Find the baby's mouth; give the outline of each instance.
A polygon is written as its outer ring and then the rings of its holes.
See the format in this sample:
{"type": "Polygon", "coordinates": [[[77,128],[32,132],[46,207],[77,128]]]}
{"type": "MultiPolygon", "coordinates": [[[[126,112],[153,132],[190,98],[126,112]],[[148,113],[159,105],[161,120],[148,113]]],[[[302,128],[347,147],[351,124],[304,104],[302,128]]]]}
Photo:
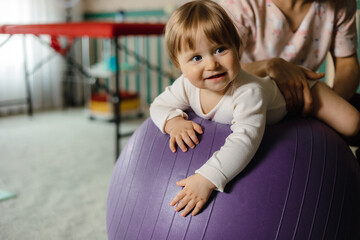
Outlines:
{"type": "Polygon", "coordinates": [[[212,79],[221,77],[225,75],[227,73],[225,72],[223,73],[222,73],[215,75],[212,76],[207,78],[208,79],[212,79]]]}

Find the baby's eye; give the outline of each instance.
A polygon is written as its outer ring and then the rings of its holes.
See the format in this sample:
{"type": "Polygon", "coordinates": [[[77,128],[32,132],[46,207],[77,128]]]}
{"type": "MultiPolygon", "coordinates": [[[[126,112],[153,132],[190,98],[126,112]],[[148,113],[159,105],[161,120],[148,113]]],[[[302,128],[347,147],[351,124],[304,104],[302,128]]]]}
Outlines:
{"type": "Polygon", "coordinates": [[[193,59],[191,60],[196,62],[201,60],[203,58],[199,55],[195,56],[192,58],[193,59]]]}
{"type": "Polygon", "coordinates": [[[216,54],[218,54],[224,52],[226,49],[226,47],[221,47],[217,49],[216,50],[216,54]]]}

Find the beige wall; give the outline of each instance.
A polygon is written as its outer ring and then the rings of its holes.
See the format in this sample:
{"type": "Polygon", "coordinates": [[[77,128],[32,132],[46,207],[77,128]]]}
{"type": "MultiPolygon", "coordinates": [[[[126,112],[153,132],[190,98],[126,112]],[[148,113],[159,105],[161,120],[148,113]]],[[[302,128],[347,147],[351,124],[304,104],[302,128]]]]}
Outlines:
{"type": "Polygon", "coordinates": [[[164,9],[171,9],[190,1],[191,0],[83,0],[83,6],[84,12],[114,12],[120,10],[141,10],[164,9]]]}

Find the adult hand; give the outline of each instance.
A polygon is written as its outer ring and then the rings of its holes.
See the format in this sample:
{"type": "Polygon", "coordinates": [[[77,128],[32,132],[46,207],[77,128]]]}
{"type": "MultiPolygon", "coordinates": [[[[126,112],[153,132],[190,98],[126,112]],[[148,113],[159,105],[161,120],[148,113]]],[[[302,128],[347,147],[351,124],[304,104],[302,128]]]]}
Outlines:
{"type": "Polygon", "coordinates": [[[275,81],[283,95],[285,99],[288,112],[292,112],[296,111],[299,112],[301,111],[303,115],[309,114],[312,110],[312,98],[308,84],[306,80],[316,80],[320,79],[324,77],[324,73],[317,73],[307,69],[301,66],[288,62],[281,58],[273,58],[267,62],[266,73],[275,81]]]}
{"type": "Polygon", "coordinates": [[[166,125],[165,126],[165,132],[169,134],[170,136],[169,146],[172,152],[176,152],[176,145],[175,147],[176,143],[184,153],[188,150],[187,149],[186,145],[190,147],[190,148],[194,148],[197,143],[198,145],[199,141],[196,134],[196,133],[203,134],[202,129],[200,125],[192,121],[186,120],[181,117],[176,117],[167,121],[166,125]]]}
{"type": "Polygon", "coordinates": [[[181,216],[185,217],[188,213],[192,212],[193,217],[198,214],[207,201],[215,187],[215,185],[203,176],[199,174],[194,174],[185,179],[176,182],[177,185],[183,187],[183,188],[173,199],[170,203],[171,206],[175,206],[177,204],[175,211],[179,211],[183,209],[181,216]]]}

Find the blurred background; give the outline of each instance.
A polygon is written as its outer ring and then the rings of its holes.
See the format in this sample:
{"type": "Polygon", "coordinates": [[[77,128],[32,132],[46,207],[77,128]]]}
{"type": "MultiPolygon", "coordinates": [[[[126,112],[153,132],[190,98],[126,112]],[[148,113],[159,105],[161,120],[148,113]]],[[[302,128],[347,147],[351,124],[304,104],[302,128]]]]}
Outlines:
{"type": "MultiPolygon", "coordinates": [[[[9,41],[4,43],[8,36],[0,34],[0,57],[0,103],[16,99],[23,98],[26,94],[26,85],[24,80],[25,72],[24,62],[26,61],[32,99],[32,105],[35,111],[60,108],[70,106],[84,105],[89,98],[88,87],[94,87],[94,83],[108,86],[112,84],[112,74],[105,71],[114,66],[111,65],[114,55],[111,50],[111,41],[107,39],[77,39],[72,44],[69,54],[89,72],[94,73],[92,78],[86,78],[80,73],[68,66],[64,58],[54,52],[54,48],[44,46],[44,42],[51,43],[50,35],[41,36],[42,43],[33,35],[13,35],[9,41]]],[[[13,1],[2,1],[0,8],[0,24],[32,24],[87,21],[135,22],[165,22],[177,4],[187,1],[140,1],[62,0],[17,0],[13,1]]],[[[164,50],[162,41],[156,37],[145,38],[140,36],[124,38],[120,40],[127,49],[146,59],[155,66],[157,65],[164,68],[169,64],[164,50]]],[[[138,71],[144,66],[134,55],[123,53],[121,57],[122,67],[126,71],[127,87],[139,91],[140,86],[144,81],[139,80],[145,78],[148,84],[157,75],[156,71],[138,71]],[[138,89],[134,89],[134,86],[130,86],[134,78],[138,79],[135,83],[138,89]]],[[[26,110],[26,105],[6,106],[2,103],[0,111],[1,115],[16,113],[26,110]]],[[[59,37],[59,43],[62,48],[66,48],[68,39],[64,37],[59,37]]],[[[149,100],[154,96],[146,96],[149,100]]]]}
{"type": "MultiPolygon", "coordinates": [[[[117,157],[115,143],[116,133],[114,121],[114,107],[110,100],[114,91],[116,66],[113,40],[104,38],[91,38],[85,37],[70,39],[65,36],[35,35],[14,35],[0,34],[0,239],[106,239],[106,225],[105,220],[107,191],[115,161],[117,157]],[[31,98],[32,113],[28,111],[31,98]]],[[[0,25],[15,24],[44,24],[86,21],[97,22],[128,22],[165,23],[174,9],[188,1],[168,0],[29,0],[17,0],[7,1],[1,0],[0,5],[0,25]]],[[[180,74],[170,62],[164,47],[163,36],[128,36],[119,38],[122,99],[121,107],[122,113],[121,133],[127,136],[121,139],[119,148],[123,147],[131,134],[148,116],[148,108],[153,99],[180,74]]],[[[319,70],[326,72],[327,82],[331,85],[333,73],[332,63],[329,57],[319,70]]]]}
{"type": "MultiPolygon", "coordinates": [[[[35,239],[106,239],[106,224],[105,220],[107,192],[116,158],[116,131],[111,96],[114,92],[116,66],[113,40],[104,38],[83,38],[70,39],[65,36],[35,35],[14,35],[0,34],[0,240],[35,239]],[[29,97],[31,100],[32,114],[29,110],[29,97]]],[[[185,1],[168,0],[150,1],[80,0],[16,0],[0,2],[0,25],[15,24],[44,24],[86,21],[103,22],[132,22],[165,23],[169,15],[177,6],[185,1]]],[[[153,98],[177,77],[178,73],[170,63],[165,51],[162,36],[130,36],[117,39],[121,47],[120,57],[122,100],[122,122],[119,131],[128,136],[148,117],[148,107],[153,98]]],[[[119,148],[125,145],[128,137],[122,137],[119,148]]]]}

